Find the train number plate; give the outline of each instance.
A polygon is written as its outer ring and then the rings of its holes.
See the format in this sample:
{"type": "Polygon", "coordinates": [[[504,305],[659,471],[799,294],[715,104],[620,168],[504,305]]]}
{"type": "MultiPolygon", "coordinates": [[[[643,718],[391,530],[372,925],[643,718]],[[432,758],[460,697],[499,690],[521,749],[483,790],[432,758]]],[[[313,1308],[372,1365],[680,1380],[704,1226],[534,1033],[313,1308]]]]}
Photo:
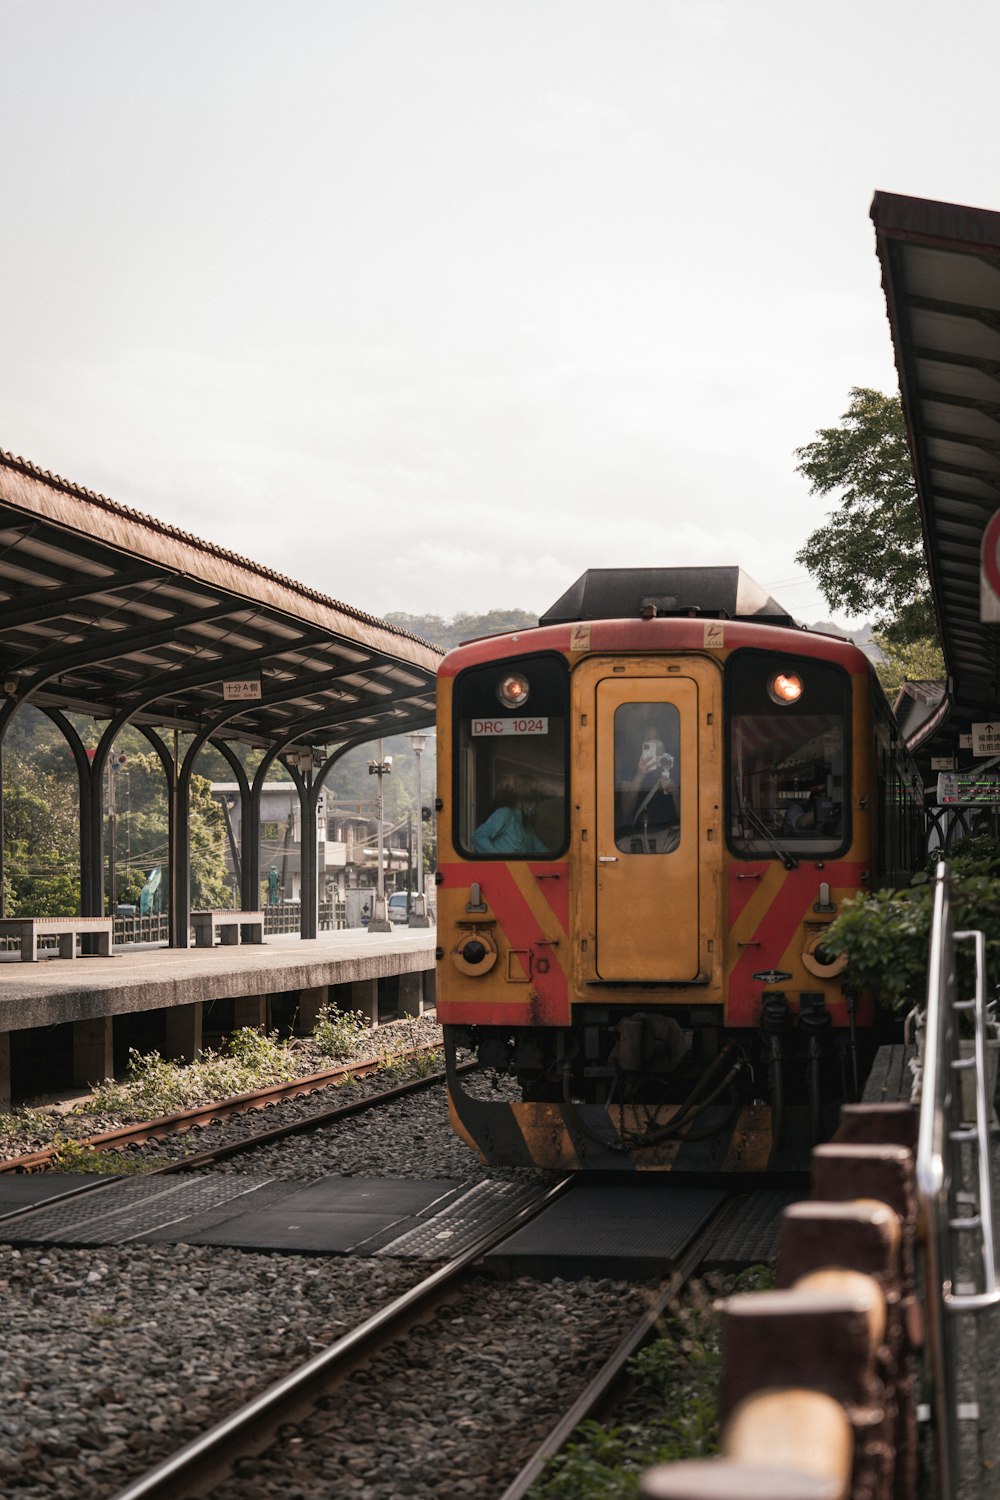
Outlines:
{"type": "Polygon", "coordinates": [[[548,735],[548,717],[514,717],[512,718],[500,718],[472,719],[471,724],[472,737],[491,737],[537,735],[548,735]]]}

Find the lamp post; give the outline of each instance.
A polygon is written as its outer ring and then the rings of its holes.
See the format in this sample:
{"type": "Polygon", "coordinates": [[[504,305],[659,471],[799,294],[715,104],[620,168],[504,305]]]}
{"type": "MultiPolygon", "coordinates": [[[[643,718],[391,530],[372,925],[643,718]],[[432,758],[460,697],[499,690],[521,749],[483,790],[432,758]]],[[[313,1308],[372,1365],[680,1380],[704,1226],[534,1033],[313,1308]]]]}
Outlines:
{"type": "Polygon", "coordinates": [[[378,779],[377,809],[377,886],[373,913],[367,929],[369,933],[375,932],[386,933],[391,931],[391,925],[388,920],[384,887],[384,846],[382,778],[391,773],[392,757],[383,758],[382,739],[378,743],[378,759],[368,762],[369,775],[376,775],[378,779]]]}
{"type": "Polygon", "coordinates": [[[426,928],[431,925],[426,910],[424,887],[422,837],[422,825],[421,758],[426,742],[426,733],[414,732],[409,735],[411,749],[416,757],[417,787],[416,865],[417,873],[417,890],[408,922],[409,928],[426,928]]]}

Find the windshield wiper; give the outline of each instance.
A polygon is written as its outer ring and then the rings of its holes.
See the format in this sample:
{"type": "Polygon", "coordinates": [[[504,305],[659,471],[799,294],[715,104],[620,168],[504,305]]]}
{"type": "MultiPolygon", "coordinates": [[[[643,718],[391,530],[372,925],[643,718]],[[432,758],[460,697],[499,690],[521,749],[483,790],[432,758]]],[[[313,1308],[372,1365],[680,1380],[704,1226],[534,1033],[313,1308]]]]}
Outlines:
{"type": "Polygon", "coordinates": [[[745,816],[750,825],[770,846],[781,860],[786,870],[791,870],[798,867],[798,862],[790,852],[782,846],[774,835],[755,811],[746,802],[741,799],[739,805],[741,815],[745,816]]]}

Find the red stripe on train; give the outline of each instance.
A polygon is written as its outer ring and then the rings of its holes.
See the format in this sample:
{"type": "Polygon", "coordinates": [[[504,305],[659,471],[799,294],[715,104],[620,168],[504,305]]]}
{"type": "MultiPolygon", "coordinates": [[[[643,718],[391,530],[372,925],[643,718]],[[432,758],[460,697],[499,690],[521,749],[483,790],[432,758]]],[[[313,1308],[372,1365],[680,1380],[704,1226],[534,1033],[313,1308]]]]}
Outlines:
{"type": "MultiPolygon", "coordinates": [[[[461,873],[462,883],[478,882],[483,899],[494,914],[513,953],[507,957],[508,973],[524,974],[526,1024],[567,1025],[569,1020],[568,987],[559,949],[566,941],[564,924],[557,938],[542,929],[507,865],[501,862],[479,863],[469,862],[451,868],[461,873]]],[[[514,979],[509,986],[509,1002],[516,1005],[520,1000],[520,982],[514,979]]],[[[565,865],[546,864],[535,867],[543,873],[565,871],[565,865]]],[[[558,916],[554,901],[546,897],[554,915],[558,916]]],[[[543,891],[549,882],[542,882],[543,891]]]]}
{"type": "Polygon", "coordinates": [[[812,916],[812,908],[818,896],[818,875],[833,888],[858,888],[863,864],[856,861],[825,863],[821,872],[809,869],[788,872],[755,930],[746,936],[747,945],[734,967],[730,978],[727,1017],[730,1025],[745,1026],[758,1024],[761,990],[774,987],[753,978],[754,973],[780,968],[784,957],[802,922],[812,916]]]}

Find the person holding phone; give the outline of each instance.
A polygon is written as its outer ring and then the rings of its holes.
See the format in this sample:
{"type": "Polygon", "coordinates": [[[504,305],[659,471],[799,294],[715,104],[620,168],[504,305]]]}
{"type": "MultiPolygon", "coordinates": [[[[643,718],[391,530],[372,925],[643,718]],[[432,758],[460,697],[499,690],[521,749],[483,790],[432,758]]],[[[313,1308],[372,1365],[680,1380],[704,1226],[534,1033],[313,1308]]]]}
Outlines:
{"type": "Polygon", "coordinates": [[[668,752],[655,724],[644,728],[633,777],[621,787],[616,823],[616,844],[622,851],[633,853],[664,853],[676,848],[679,842],[678,785],[673,775],[676,758],[668,752]]]}

